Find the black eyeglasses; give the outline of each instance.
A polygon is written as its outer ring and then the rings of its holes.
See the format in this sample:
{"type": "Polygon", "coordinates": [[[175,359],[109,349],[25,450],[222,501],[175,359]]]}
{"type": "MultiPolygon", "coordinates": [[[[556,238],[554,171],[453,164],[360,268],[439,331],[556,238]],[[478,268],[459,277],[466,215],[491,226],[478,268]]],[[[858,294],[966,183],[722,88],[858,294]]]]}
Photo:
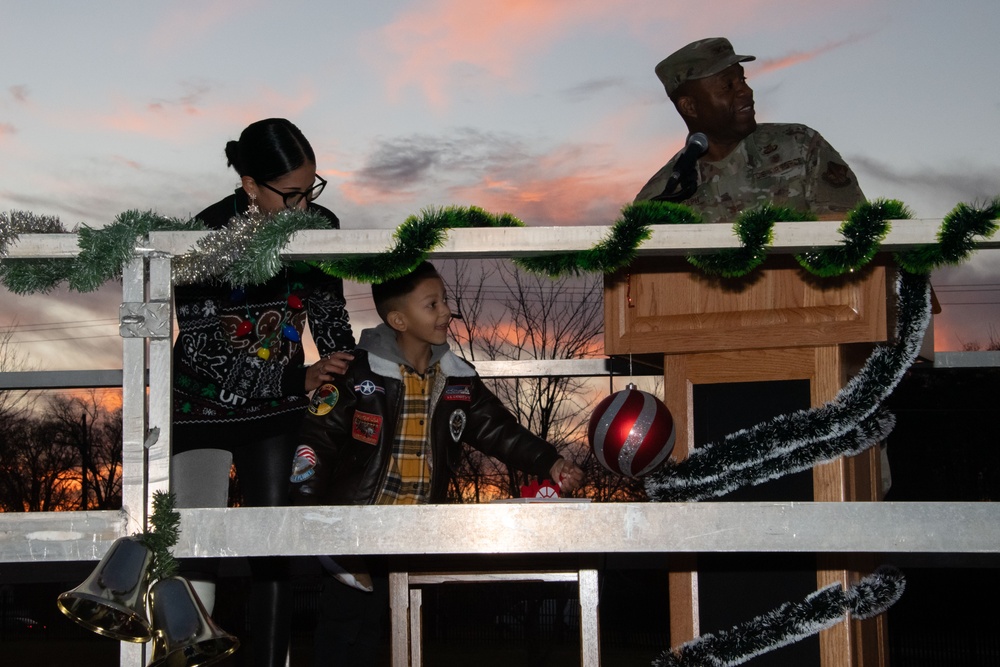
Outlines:
{"type": "Polygon", "coordinates": [[[326,180],[317,174],[316,178],[318,182],[311,188],[305,192],[299,191],[295,191],[283,192],[265,183],[259,182],[258,184],[282,197],[285,208],[296,208],[304,199],[310,202],[319,197],[327,184],[326,180]]]}

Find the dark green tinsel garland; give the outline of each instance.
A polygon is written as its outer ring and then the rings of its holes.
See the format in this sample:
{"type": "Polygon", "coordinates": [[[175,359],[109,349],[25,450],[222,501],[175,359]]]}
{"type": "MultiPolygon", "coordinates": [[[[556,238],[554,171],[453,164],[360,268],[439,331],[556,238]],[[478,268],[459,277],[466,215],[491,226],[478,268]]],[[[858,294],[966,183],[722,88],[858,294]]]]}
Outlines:
{"type": "Polygon", "coordinates": [[[872,260],[889,230],[889,220],[909,219],[911,215],[907,207],[897,200],[876,200],[872,202],[864,202],[850,212],[839,230],[844,237],[844,244],[838,247],[818,250],[796,255],[796,259],[803,268],[819,277],[834,277],[863,267],[872,260]]]}
{"type": "Polygon", "coordinates": [[[321,262],[317,265],[325,272],[336,277],[367,283],[383,282],[405,275],[426,259],[429,253],[444,242],[450,228],[524,227],[523,222],[508,213],[494,214],[477,207],[462,207],[425,208],[419,215],[410,215],[394,234],[395,244],[389,251],[376,255],[361,255],[321,262]]]}
{"type": "Polygon", "coordinates": [[[608,236],[594,247],[583,251],[550,254],[514,260],[517,265],[531,272],[555,277],[583,272],[594,273],[612,273],[629,265],[634,260],[640,244],[651,236],[650,227],[654,225],[673,224],[702,224],[702,218],[688,207],[669,202],[642,202],[624,206],[619,217],[613,224],[608,236]]]}
{"type": "Polygon", "coordinates": [[[913,250],[896,253],[896,260],[904,270],[914,273],[928,273],[938,266],[960,264],[975,250],[975,236],[991,238],[997,228],[996,219],[1000,217],[1000,195],[985,205],[976,207],[963,203],[959,204],[943,219],[941,228],[938,233],[938,244],[926,245],[913,250]]]}
{"type": "MultiPolygon", "coordinates": [[[[79,254],[71,259],[31,259],[13,260],[0,258],[0,279],[9,290],[17,294],[47,293],[65,280],[71,289],[80,292],[94,291],[110,280],[120,278],[124,266],[132,257],[140,240],[153,231],[199,231],[205,228],[199,221],[186,221],[162,217],[150,211],[143,212],[132,210],[121,213],[108,227],[92,228],[85,225],[74,231],[66,231],[56,220],[23,212],[14,212],[11,219],[3,218],[0,222],[11,223],[10,237],[15,238],[22,233],[77,233],[79,254]]],[[[0,238],[7,235],[0,233],[0,238]]]]}
{"type": "MultiPolygon", "coordinates": [[[[105,227],[79,229],[80,254],[74,259],[5,259],[7,245],[23,233],[69,233],[56,221],[24,212],[0,213],[0,280],[10,291],[20,294],[47,292],[63,281],[76,291],[89,291],[121,275],[124,264],[132,257],[140,240],[151,231],[204,230],[204,226],[197,220],[185,221],[163,218],[151,212],[126,211],[105,227]]],[[[324,218],[307,212],[290,212],[255,220],[235,217],[230,225],[203,238],[194,251],[173,260],[176,284],[213,280],[233,284],[255,284],[275,276],[282,265],[280,253],[296,230],[329,228],[324,218]]],[[[477,207],[446,207],[411,216],[396,230],[394,247],[385,253],[352,256],[318,263],[330,275],[362,282],[381,282],[405,274],[440,246],[450,228],[520,227],[524,224],[510,213],[493,214],[477,207]]],[[[605,239],[588,250],[517,259],[515,263],[527,270],[555,277],[580,272],[611,273],[630,264],[653,225],[702,223],[700,216],[683,205],[664,202],[640,202],[624,206],[605,239]]],[[[843,246],[803,253],[796,257],[805,270],[820,276],[834,276],[861,268],[872,259],[889,229],[889,221],[909,218],[908,209],[894,199],[864,202],[851,212],[840,229],[845,238],[843,246]]],[[[997,229],[994,220],[1000,216],[1000,196],[984,206],[960,204],[944,218],[937,243],[895,254],[902,269],[912,273],[928,273],[938,266],[962,262],[975,250],[977,237],[991,237],[997,229]]],[[[776,222],[799,220],[806,215],[786,208],[766,206],[742,213],[733,227],[743,245],[708,255],[691,255],[687,260],[709,275],[740,277],[756,269],[765,258],[776,222]]]]}
{"type": "Polygon", "coordinates": [[[652,662],[652,667],[729,667],[743,664],[755,657],[793,643],[831,627],[849,616],[859,620],[873,617],[885,612],[902,596],[905,588],[905,577],[895,567],[883,566],[844,591],[839,583],[823,588],[797,603],[785,603],[769,612],[725,631],[705,634],[681,646],[666,651],[652,662]]]}
{"type": "Polygon", "coordinates": [[[766,258],[766,249],[773,239],[773,226],[775,222],[781,222],[814,219],[809,214],[782,207],[765,206],[742,213],[734,224],[734,231],[743,245],[739,248],[721,250],[711,255],[689,255],[688,262],[710,275],[732,278],[744,276],[762,264],[766,258]]]}
{"type": "Polygon", "coordinates": [[[176,544],[180,533],[180,516],[175,507],[175,497],[173,493],[157,491],[153,493],[152,504],[153,510],[149,520],[150,527],[141,534],[140,540],[153,554],[153,562],[150,573],[150,580],[154,581],[177,575],[178,564],[171,551],[176,544]]]}

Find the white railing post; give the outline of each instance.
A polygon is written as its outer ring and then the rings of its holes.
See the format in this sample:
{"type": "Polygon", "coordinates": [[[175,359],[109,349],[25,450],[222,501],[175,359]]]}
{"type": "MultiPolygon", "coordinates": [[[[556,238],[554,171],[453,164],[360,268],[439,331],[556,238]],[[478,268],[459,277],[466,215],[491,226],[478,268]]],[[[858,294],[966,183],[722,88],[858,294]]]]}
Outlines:
{"type": "MultiPolygon", "coordinates": [[[[141,337],[124,336],[123,340],[122,379],[123,448],[122,479],[122,510],[125,518],[124,535],[141,532],[145,528],[148,512],[146,453],[145,444],[147,436],[146,385],[146,339],[141,337]]],[[[139,256],[132,259],[123,270],[122,304],[145,302],[145,259],[139,256]]],[[[141,667],[146,663],[145,645],[121,642],[119,664],[123,667],[141,667]]]]}

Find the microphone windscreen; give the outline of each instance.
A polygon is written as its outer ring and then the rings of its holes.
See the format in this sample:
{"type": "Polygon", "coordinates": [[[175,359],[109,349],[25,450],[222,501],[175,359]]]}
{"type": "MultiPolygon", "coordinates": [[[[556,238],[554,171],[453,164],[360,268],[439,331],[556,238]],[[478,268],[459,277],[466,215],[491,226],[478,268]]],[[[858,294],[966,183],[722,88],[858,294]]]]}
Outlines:
{"type": "Polygon", "coordinates": [[[707,137],[704,133],[696,132],[689,136],[687,144],[690,146],[697,146],[700,150],[700,154],[708,150],[709,145],[707,137]]]}

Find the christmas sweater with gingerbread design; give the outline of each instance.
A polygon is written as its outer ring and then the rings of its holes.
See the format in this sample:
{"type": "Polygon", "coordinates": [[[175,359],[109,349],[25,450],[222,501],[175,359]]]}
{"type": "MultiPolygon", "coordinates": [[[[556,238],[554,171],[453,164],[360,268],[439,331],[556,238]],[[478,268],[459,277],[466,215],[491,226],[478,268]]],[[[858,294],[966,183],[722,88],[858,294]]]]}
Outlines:
{"type": "MultiPolygon", "coordinates": [[[[306,322],[320,355],[353,348],[355,344],[345,306],[342,282],[300,261],[285,266],[275,277],[260,285],[201,284],[175,287],[175,300],[179,334],[174,347],[173,422],[181,424],[242,424],[303,411],[306,405],[304,353],[301,340],[306,322]]],[[[245,212],[249,202],[242,188],[195,216],[212,229],[223,228],[234,215],[245,212]]],[[[326,216],[337,229],[340,221],[330,210],[310,203],[309,210],[326,216]]]]}

